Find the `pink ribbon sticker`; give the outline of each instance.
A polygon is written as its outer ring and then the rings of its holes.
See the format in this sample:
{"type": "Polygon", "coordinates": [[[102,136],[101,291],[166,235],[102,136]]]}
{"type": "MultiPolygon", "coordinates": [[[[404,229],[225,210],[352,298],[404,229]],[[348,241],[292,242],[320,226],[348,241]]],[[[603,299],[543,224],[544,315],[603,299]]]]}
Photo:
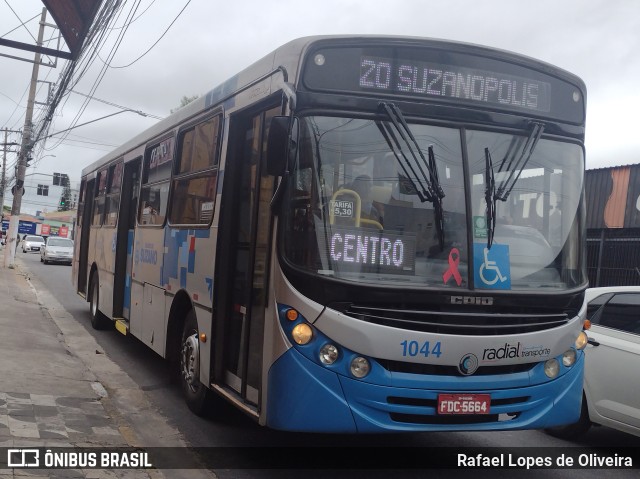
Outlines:
{"type": "Polygon", "coordinates": [[[449,254],[448,260],[449,268],[443,275],[444,284],[447,284],[450,278],[453,276],[458,286],[462,285],[462,278],[458,270],[458,266],[460,261],[460,254],[458,248],[452,248],[449,254]]]}

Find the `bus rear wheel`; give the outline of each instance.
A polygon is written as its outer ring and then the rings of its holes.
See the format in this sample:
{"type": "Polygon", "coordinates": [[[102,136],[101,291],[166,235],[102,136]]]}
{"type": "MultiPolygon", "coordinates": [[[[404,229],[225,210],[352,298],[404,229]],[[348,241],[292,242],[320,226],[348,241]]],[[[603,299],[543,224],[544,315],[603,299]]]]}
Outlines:
{"type": "Polygon", "coordinates": [[[210,400],[210,391],[200,382],[200,365],[199,342],[197,322],[195,313],[192,308],[186,316],[180,346],[180,382],[187,405],[191,411],[200,416],[204,415],[210,400]]]}
{"type": "Polygon", "coordinates": [[[99,311],[99,282],[97,272],[92,278],[91,282],[90,295],[90,304],[91,324],[94,329],[99,330],[106,329],[109,323],[108,319],[104,314],[99,311]]]}

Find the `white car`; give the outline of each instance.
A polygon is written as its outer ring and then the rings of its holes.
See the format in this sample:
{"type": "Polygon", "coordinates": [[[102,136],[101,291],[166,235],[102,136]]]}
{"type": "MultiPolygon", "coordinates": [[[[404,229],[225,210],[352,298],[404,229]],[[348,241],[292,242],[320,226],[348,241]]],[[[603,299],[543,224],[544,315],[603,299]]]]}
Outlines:
{"type": "Polygon", "coordinates": [[[57,262],[66,263],[70,265],[72,264],[74,244],[72,240],[65,238],[49,237],[45,245],[41,249],[40,253],[41,257],[40,260],[46,264],[50,262],[57,262]]]}
{"type": "Polygon", "coordinates": [[[638,436],[640,436],[640,394],[638,394],[638,372],[640,368],[640,286],[629,286],[625,287],[604,287],[587,289],[586,300],[588,304],[587,317],[593,325],[588,332],[589,344],[585,351],[585,370],[583,402],[580,419],[577,423],[562,427],[547,429],[548,434],[567,439],[574,438],[586,433],[591,425],[602,425],[638,436]]]}
{"type": "Polygon", "coordinates": [[[30,235],[26,235],[21,243],[23,253],[34,251],[40,251],[45,244],[45,240],[42,236],[30,235]]]}

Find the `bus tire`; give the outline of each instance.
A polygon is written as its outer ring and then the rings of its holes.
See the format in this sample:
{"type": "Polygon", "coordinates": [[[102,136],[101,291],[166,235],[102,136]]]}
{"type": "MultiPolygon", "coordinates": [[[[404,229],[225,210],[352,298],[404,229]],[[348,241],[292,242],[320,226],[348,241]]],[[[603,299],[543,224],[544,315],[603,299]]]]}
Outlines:
{"type": "Polygon", "coordinates": [[[558,438],[570,440],[578,438],[585,434],[588,431],[592,424],[589,417],[587,401],[583,392],[581,411],[578,421],[572,424],[545,429],[545,432],[550,435],[558,438]]]}
{"type": "Polygon", "coordinates": [[[180,346],[179,356],[180,358],[179,369],[181,386],[186,403],[190,410],[199,416],[203,416],[207,409],[211,394],[209,390],[200,380],[200,367],[199,344],[197,320],[194,310],[191,309],[185,319],[180,346]]]}
{"type": "Polygon", "coordinates": [[[102,330],[107,328],[109,322],[107,317],[99,311],[99,286],[98,275],[97,273],[92,276],[90,294],[90,306],[91,324],[94,329],[98,330],[102,330]]]}

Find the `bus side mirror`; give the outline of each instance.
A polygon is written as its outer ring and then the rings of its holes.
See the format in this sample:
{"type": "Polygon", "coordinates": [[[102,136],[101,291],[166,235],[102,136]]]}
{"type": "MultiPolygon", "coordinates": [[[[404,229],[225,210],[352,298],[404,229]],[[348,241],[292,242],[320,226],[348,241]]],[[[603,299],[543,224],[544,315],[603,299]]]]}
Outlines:
{"type": "Polygon", "coordinates": [[[267,174],[274,176],[283,176],[288,169],[287,164],[289,153],[289,134],[291,119],[289,116],[276,116],[271,119],[268,136],[267,147],[267,174]]]}

